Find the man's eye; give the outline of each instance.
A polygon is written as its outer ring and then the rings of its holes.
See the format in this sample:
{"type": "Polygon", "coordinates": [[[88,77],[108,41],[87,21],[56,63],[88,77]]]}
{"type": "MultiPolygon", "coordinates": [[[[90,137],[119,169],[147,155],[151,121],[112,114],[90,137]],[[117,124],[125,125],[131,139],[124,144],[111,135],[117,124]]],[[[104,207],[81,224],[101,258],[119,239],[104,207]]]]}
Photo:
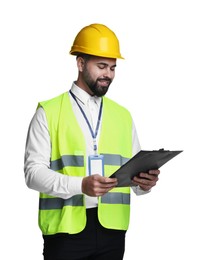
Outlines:
{"type": "Polygon", "coordinates": [[[105,65],[99,65],[97,66],[101,69],[104,69],[105,67],[105,65]]]}

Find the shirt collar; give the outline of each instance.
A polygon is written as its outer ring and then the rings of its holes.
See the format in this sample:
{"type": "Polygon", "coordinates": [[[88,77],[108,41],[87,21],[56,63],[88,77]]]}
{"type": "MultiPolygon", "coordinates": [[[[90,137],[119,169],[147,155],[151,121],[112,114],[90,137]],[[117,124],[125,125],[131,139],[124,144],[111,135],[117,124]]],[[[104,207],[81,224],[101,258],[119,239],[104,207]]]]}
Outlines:
{"type": "Polygon", "coordinates": [[[77,99],[85,105],[87,105],[88,102],[93,101],[98,105],[100,104],[102,99],[101,97],[93,96],[90,95],[85,91],[76,85],[74,81],[71,88],[72,93],[76,96],[77,99]]]}

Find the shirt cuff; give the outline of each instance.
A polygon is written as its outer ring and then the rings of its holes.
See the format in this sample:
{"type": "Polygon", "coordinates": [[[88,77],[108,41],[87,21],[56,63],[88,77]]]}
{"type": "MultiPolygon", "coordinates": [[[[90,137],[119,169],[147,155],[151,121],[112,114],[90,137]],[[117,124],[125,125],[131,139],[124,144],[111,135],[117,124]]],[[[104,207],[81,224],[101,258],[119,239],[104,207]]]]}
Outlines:
{"type": "Polygon", "coordinates": [[[82,194],[82,185],[83,177],[78,177],[66,176],[69,178],[68,183],[68,189],[70,196],[70,197],[74,195],[82,194]]]}
{"type": "Polygon", "coordinates": [[[146,191],[142,190],[139,186],[133,186],[131,187],[134,192],[137,196],[146,194],[150,192],[151,190],[146,191]]]}

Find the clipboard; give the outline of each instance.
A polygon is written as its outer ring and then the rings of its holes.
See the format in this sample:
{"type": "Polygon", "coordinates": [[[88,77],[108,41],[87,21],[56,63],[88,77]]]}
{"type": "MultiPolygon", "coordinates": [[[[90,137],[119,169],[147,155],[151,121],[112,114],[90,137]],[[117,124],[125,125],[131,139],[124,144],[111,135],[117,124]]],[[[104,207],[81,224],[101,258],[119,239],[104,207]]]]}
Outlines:
{"type": "Polygon", "coordinates": [[[159,150],[151,150],[153,151],[143,150],[139,151],[139,152],[123,165],[115,172],[109,177],[112,178],[116,178],[118,179],[118,183],[117,187],[123,187],[134,186],[132,182],[133,177],[137,175],[141,172],[147,172],[150,170],[154,170],[158,169],[170,160],[172,159],[183,151],[181,150],[176,151],[172,151],[161,149],[159,150]]]}

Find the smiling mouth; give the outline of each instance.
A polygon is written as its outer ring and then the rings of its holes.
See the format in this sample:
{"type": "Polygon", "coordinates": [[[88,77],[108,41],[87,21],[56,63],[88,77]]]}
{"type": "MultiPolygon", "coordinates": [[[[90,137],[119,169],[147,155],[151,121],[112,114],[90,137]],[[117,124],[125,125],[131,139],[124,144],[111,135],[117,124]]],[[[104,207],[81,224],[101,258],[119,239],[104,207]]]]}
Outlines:
{"type": "Polygon", "coordinates": [[[108,87],[111,81],[109,80],[105,80],[101,79],[103,80],[97,80],[99,81],[99,85],[104,87],[108,87]]]}

